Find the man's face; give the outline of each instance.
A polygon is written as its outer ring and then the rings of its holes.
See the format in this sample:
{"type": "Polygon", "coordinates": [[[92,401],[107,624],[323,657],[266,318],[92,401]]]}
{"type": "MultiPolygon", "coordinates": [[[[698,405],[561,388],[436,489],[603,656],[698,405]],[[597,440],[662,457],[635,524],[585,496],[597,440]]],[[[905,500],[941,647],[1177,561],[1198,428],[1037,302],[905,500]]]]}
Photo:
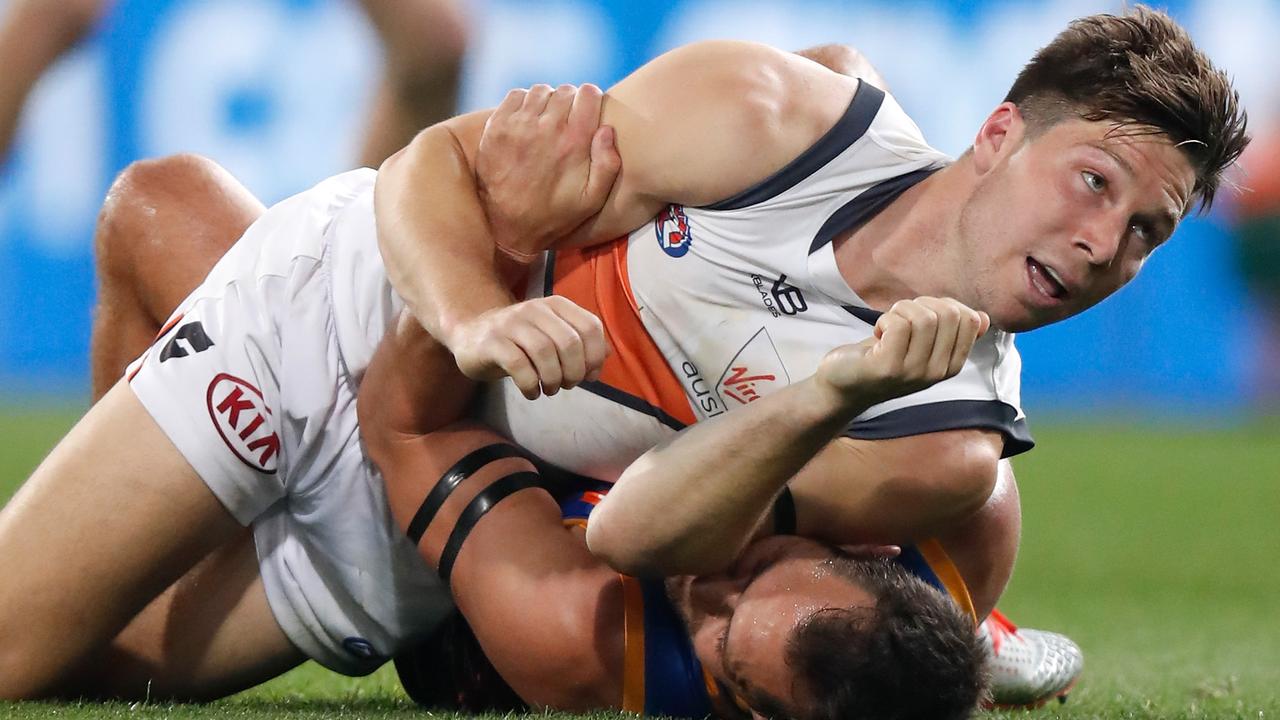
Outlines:
{"type": "Polygon", "coordinates": [[[1034,138],[1026,139],[1020,116],[1012,109],[1006,135],[988,134],[991,123],[999,121],[999,108],[984,127],[975,146],[975,164],[981,175],[959,218],[958,237],[960,277],[955,279],[962,300],[989,313],[995,326],[1012,332],[1029,330],[1078,314],[1115,292],[1135,276],[1151,252],[1169,237],[1189,206],[1195,176],[1187,157],[1162,135],[1141,135],[1108,123],[1071,119],[1056,124],[1034,138]]]}
{"type": "Polygon", "coordinates": [[[833,567],[840,560],[835,549],[811,540],[790,536],[771,537],[752,544],[727,573],[712,576],[671,578],[668,582],[668,592],[687,624],[697,656],[707,670],[739,696],[748,700],[766,695],[788,708],[798,707],[804,700],[796,696],[793,673],[784,661],[787,642],[800,622],[823,608],[875,607],[874,596],[833,567]]]}

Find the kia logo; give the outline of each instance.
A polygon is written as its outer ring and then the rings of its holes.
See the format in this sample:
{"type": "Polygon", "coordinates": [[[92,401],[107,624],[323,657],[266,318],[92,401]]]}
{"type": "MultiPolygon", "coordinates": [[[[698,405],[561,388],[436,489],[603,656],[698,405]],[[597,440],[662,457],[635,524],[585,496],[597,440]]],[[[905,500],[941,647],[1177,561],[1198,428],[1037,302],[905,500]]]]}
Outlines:
{"type": "Polygon", "coordinates": [[[207,404],[211,420],[225,443],[235,456],[248,466],[260,472],[273,474],[277,471],[280,441],[268,420],[272,412],[265,404],[262,394],[256,387],[244,380],[222,372],[211,381],[207,393],[207,404]]]}

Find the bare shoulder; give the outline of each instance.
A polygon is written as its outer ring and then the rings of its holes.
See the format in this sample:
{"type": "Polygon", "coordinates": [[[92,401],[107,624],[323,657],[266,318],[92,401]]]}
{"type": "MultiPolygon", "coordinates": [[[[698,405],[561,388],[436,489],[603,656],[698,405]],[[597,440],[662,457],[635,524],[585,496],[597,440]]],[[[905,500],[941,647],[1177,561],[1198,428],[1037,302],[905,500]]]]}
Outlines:
{"type": "Polygon", "coordinates": [[[605,120],[619,128],[619,146],[624,155],[624,172],[656,173],[660,178],[641,178],[640,186],[670,195],[660,199],[692,204],[709,204],[746,189],[782,168],[828,131],[845,112],[859,82],[796,55],[761,44],[738,41],[704,41],[677,48],[652,61],[610,90],[605,120]],[[662,165],[631,162],[623,142],[634,142],[661,157],[664,146],[684,153],[686,185],[667,173],[662,165]]]}

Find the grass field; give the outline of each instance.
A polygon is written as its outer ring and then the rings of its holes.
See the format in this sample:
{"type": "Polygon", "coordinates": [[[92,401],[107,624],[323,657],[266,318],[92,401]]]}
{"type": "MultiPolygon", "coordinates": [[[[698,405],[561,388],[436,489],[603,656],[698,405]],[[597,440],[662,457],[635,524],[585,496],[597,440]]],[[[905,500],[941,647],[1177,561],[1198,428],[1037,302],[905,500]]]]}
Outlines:
{"type": "MultiPolygon", "coordinates": [[[[1111,426],[1037,426],[1039,448],[1017,463],[1025,510],[1024,549],[1003,609],[1019,622],[1067,632],[1084,647],[1088,664],[1085,677],[1067,705],[1034,712],[1033,718],[1280,718],[1280,423],[1266,422],[1228,429],[1188,431],[1111,426]]],[[[417,716],[387,669],[363,679],[343,678],[310,664],[253,691],[207,706],[27,704],[0,706],[0,718],[89,717],[381,718],[417,716]]],[[[0,499],[7,497],[72,421],[74,410],[19,411],[11,408],[0,413],[0,499]]]]}

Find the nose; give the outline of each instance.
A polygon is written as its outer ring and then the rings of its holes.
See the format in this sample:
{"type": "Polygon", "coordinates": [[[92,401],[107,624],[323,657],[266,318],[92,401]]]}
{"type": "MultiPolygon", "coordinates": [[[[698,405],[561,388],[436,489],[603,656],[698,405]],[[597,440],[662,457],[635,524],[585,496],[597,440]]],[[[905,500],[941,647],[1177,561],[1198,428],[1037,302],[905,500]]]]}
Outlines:
{"type": "Polygon", "coordinates": [[[1126,235],[1128,220],[1112,214],[1100,214],[1094,217],[1083,218],[1073,240],[1074,246],[1084,252],[1090,264],[1099,267],[1109,267],[1119,255],[1126,235]]]}

